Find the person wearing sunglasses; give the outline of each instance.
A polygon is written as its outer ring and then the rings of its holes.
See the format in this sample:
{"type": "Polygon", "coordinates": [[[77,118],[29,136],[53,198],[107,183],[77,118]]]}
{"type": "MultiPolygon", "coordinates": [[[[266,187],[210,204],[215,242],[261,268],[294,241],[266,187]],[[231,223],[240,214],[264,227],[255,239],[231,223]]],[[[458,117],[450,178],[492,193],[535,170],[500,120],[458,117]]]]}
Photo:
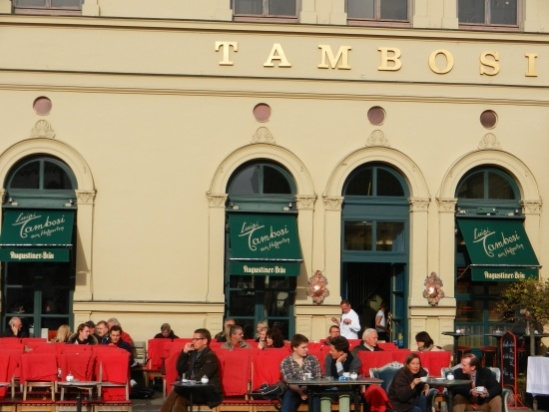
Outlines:
{"type": "MultiPolygon", "coordinates": [[[[206,329],[201,328],[195,330],[191,342],[186,343],[176,362],[176,368],[179,374],[184,378],[193,381],[200,381],[203,377],[207,377],[209,386],[193,394],[193,404],[207,404],[209,408],[213,408],[221,403],[223,399],[223,395],[220,376],[220,362],[215,352],[210,349],[211,333],[206,329]]],[[[189,393],[182,388],[175,386],[161,408],[161,412],[167,412],[186,411],[189,403],[189,393]]]]}

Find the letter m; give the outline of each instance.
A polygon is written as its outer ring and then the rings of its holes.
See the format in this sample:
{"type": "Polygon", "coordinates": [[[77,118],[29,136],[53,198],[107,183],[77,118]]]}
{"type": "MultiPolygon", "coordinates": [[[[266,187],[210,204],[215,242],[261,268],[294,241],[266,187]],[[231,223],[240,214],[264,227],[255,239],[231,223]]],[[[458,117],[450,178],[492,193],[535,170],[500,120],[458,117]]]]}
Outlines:
{"type": "Polygon", "coordinates": [[[330,69],[350,70],[351,68],[348,63],[348,54],[352,47],[350,46],[341,46],[338,51],[335,57],[330,45],[320,45],[318,46],[321,51],[321,62],[318,66],[318,68],[323,69],[330,69]]]}

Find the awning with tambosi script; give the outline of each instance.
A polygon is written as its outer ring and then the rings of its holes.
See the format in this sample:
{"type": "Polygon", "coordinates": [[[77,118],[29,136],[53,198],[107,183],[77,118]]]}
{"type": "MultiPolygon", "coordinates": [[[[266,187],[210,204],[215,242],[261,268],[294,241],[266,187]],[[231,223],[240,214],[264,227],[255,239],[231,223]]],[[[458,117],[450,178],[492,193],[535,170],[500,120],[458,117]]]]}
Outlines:
{"type": "Polygon", "coordinates": [[[70,257],[69,251],[72,246],[72,236],[75,210],[33,210],[5,209],[0,237],[0,261],[9,262],[68,262],[70,257]]]}
{"type": "Polygon", "coordinates": [[[471,280],[476,281],[484,281],[507,282],[525,279],[537,279],[540,266],[524,228],[521,220],[513,219],[492,219],[458,218],[458,224],[466,245],[470,258],[471,280]]]}
{"type": "Polygon", "coordinates": [[[302,259],[297,228],[297,215],[240,213],[230,213],[229,218],[231,249],[231,257],[229,258],[230,274],[238,275],[299,276],[302,259]]]}

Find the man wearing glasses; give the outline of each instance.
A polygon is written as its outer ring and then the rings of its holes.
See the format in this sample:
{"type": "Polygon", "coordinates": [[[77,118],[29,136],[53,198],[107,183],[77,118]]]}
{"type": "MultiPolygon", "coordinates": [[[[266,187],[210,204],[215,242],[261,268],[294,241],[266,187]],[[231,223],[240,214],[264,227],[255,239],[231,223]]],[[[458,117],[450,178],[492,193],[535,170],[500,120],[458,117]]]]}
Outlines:
{"type": "MultiPolygon", "coordinates": [[[[220,378],[220,364],[216,354],[208,347],[211,340],[211,335],[209,331],[201,328],[194,331],[192,342],[188,342],[179,356],[176,364],[176,368],[178,372],[183,378],[194,381],[200,381],[202,377],[206,376],[209,380],[209,386],[203,390],[193,393],[193,404],[207,404],[211,409],[221,403],[223,399],[223,395],[220,378]]],[[[188,397],[189,393],[185,391],[185,388],[175,387],[168,397],[162,407],[161,412],[175,412],[186,411],[189,403],[188,397]]]]}

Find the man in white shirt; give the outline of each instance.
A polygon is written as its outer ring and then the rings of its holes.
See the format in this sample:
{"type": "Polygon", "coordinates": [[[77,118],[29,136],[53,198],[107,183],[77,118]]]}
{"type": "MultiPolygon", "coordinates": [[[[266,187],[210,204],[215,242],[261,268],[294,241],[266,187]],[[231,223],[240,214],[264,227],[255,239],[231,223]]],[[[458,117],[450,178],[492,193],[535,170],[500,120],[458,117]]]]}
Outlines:
{"type": "Polygon", "coordinates": [[[341,318],[339,320],[335,317],[332,317],[332,322],[340,326],[340,335],[348,339],[358,339],[358,333],[361,328],[359,318],[357,313],[353,310],[352,310],[350,302],[347,300],[342,300],[340,305],[342,312],[341,318]]]}

